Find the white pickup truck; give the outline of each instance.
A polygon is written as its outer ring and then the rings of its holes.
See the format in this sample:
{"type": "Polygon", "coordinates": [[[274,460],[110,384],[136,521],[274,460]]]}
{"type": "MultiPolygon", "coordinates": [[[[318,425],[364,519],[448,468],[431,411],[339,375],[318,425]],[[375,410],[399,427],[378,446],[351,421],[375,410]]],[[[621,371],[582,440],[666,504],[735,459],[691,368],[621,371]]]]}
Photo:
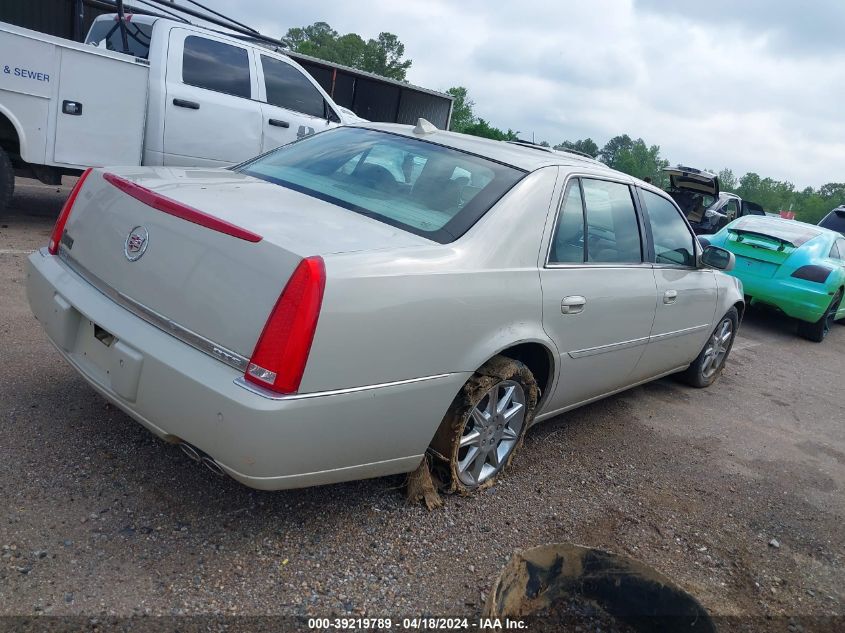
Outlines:
{"type": "Polygon", "coordinates": [[[217,166],[236,163],[292,141],[346,121],[349,117],[304,69],[282,53],[250,41],[175,19],[134,14],[124,16],[129,54],[125,53],[117,14],[99,16],[82,44],[0,22],[0,212],[6,207],[13,193],[15,175],[33,175],[47,184],[57,184],[63,174],[77,174],[85,167],[111,165],[217,166]]]}

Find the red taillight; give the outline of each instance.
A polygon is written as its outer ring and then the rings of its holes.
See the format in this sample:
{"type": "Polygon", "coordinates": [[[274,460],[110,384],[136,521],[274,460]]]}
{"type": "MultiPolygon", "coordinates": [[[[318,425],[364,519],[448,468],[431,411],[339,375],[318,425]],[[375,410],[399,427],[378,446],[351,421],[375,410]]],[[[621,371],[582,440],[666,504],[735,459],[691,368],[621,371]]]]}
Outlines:
{"type": "Polygon", "coordinates": [[[294,393],[298,391],[313,339],[320,311],[325,285],[325,266],[322,257],[314,256],[302,260],[287,283],[271,313],[255,348],[245,375],[246,380],[280,393],[294,393]]]}
{"type": "Polygon", "coordinates": [[[130,196],[155,209],[187,221],[239,239],[254,243],[263,240],[261,236],[196,209],[190,206],[167,197],[128,180],[110,173],[106,173],[102,176],[114,186],[130,196]]]}
{"type": "Polygon", "coordinates": [[[53,255],[57,254],[62,235],[76,199],[87,177],[92,170],[89,168],[84,171],[71,191],[66,201],[61,210],[53,229],[48,246],[49,253],[53,255]]]}

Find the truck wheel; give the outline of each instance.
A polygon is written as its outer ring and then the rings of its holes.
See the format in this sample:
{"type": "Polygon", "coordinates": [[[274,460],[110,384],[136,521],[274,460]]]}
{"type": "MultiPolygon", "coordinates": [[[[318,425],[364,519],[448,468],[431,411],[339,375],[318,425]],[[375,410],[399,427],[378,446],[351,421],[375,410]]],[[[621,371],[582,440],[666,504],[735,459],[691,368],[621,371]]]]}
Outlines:
{"type": "Polygon", "coordinates": [[[475,372],[453,401],[436,434],[431,446],[436,456],[440,457],[448,468],[449,492],[467,493],[491,486],[509,464],[523,440],[525,432],[533,419],[538,397],[538,388],[533,374],[523,363],[503,356],[496,356],[475,372]]]}
{"type": "Polygon", "coordinates": [[[13,196],[15,181],[14,169],[8,155],[4,149],[0,147],[0,212],[4,211],[9,205],[13,196]]]}

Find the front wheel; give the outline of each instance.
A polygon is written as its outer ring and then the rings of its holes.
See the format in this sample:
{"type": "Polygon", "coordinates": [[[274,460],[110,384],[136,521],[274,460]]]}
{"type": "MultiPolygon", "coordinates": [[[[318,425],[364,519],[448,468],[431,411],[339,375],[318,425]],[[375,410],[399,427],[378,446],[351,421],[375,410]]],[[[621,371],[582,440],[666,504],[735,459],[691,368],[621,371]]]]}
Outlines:
{"type": "Polygon", "coordinates": [[[531,371],[521,362],[502,356],[496,356],[475,372],[452,403],[430,447],[448,469],[449,491],[466,493],[493,485],[500,474],[510,463],[523,440],[524,435],[533,418],[538,396],[537,384],[531,371]]]}
{"type": "Polygon", "coordinates": [[[814,342],[821,342],[825,339],[833,324],[842,298],[842,293],[840,290],[834,297],[827,309],[819,320],[815,322],[799,322],[798,331],[800,336],[814,342]]]}
{"type": "Polygon", "coordinates": [[[699,355],[686,371],[681,374],[681,378],[690,385],[699,388],[707,387],[714,383],[724,368],[735,338],[738,325],[738,312],[733,306],[722,318],[707,341],[699,355]]]}

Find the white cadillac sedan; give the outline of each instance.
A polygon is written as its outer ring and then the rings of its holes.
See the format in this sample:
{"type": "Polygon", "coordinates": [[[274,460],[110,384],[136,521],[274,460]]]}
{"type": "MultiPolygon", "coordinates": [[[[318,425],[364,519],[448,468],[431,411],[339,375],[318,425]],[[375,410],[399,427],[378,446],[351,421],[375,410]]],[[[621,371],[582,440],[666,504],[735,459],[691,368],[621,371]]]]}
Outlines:
{"type": "Polygon", "coordinates": [[[715,270],[732,267],[732,255],[718,248],[702,249],[676,204],[663,191],[580,156],[439,131],[423,120],[416,126],[365,124],[322,132],[229,169],[125,168],[88,170],[80,179],[57,220],[49,245],[28,258],[27,287],[31,308],[60,354],[103,396],[161,438],[181,444],[189,455],[251,487],[266,489],[291,488],[414,471],[427,453],[447,471],[452,490],[467,491],[491,484],[511,460],[531,424],[639,384],[679,371],[693,386],[708,386],[718,377],[729,353],[744,307],[740,282],[715,270]]]}

